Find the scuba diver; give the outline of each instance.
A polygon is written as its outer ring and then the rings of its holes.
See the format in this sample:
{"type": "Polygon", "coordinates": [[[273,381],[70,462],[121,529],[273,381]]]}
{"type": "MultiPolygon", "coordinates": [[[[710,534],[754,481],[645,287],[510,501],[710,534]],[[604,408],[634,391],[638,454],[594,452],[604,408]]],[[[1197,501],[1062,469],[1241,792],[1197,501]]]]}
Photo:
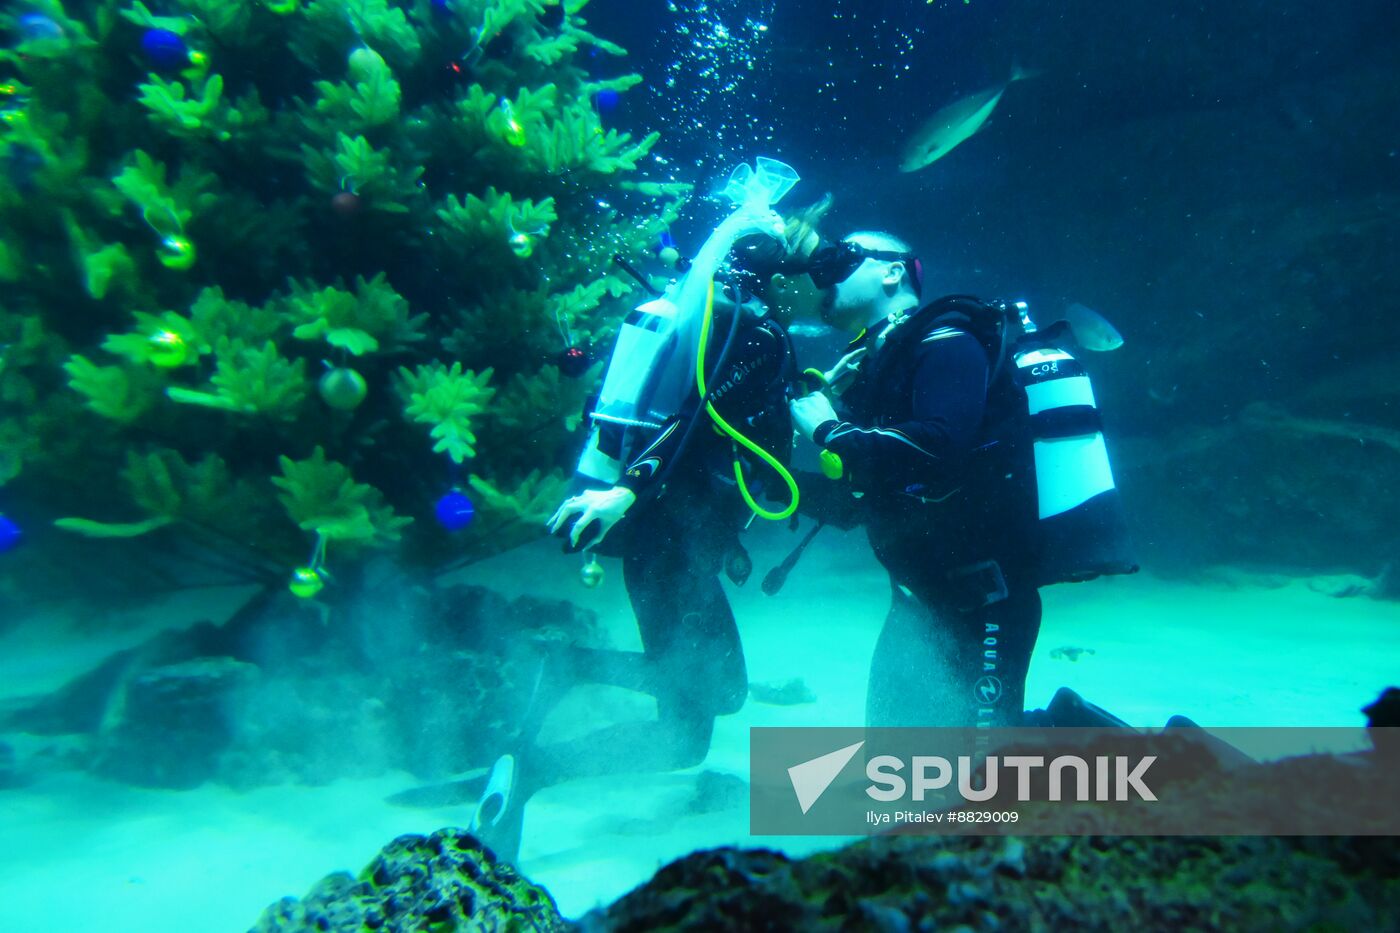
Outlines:
{"type": "Polygon", "coordinates": [[[754,515],[777,521],[790,517],[798,505],[798,488],[785,467],[794,437],[787,407],[795,379],[794,352],[782,322],[799,313],[816,318],[818,293],[809,285],[796,287],[777,270],[786,259],[816,246],[812,227],[829,200],[784,221],[772,208],[798,178],[784,164],[759,158],[757,172],[740,165],[725,191],[737,206],[690,261],[686,274],[661,297],[634,310],[623,323],[598,399],[590,407],[591,433],[576,470],[576,494],[564,501],[546,525],[550,533],[566,536],[565,551],[585,553],[584,582],[593,586],[602,576],[594,554],[622,557],[623,581],[641,633],[642,652],[551,645],[542,648],[543,660],[516,748],[495,762],[470,829],[502,858],[517,859],[526,801],[538,790],[578,777],[673,770],[699,765],[708,753],[715,717],[738,712],[748,697],[748,679],[739,633],[718,574],[742,585],[752,567],[737,534],[754,515]],[[617,685],[656,698],[656,720],[616,724],[568,742],[541,744],[534,741],[545,716],[569,688],[583,682],[617,685]],[[771,511],[755,499],[756,489],[768,500],[786,500],[783,508],[771,511]],[[723,288],[715,279],[734,269],[723,288]],[[738,260],[725,262],[737,245],[738,260]]]}
{"type": "Polygon", "coordinates": [[[922,267],[908,244],[885,233],[858,233],[814,250],[806,264],[811,280],[824,291],[823,320],[856,336],[847,354],[824,377],[827,391],[840,397],[842,416],[821,390],[792,401],[790,408],[797,431],[841,460],[840,484],[859,497],[848,502],[868,532],[873,551],[890,575],[893,599],[872,659],[865,721],[872,726],[1123,725],[1122,721],[1063,689],[1047,710],[1023,715],[1025,682],[1041,619],[1040,585],[1137,570],[1127,545],[1126,530],[1087,376],[1071,355],[1060,347],[1061,324],[1038,333],[1025,304],[952,296],[922,304],[922,267]]]}

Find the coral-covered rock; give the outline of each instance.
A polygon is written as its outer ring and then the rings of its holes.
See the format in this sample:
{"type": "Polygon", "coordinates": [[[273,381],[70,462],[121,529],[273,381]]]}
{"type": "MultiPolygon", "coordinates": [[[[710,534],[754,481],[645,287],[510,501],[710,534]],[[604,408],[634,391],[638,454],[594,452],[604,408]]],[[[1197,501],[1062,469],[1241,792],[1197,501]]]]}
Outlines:
{"type": "Polygon", "coordinates": [[[1391,926],[1400,913],[1399,844],[1394,839],[1160,838],[939,838],[885,837],[796,861],[773,851],[722,849],[694,853],[663,868],[652,880],[609,907],[592,912],[579,925],[589,933],[676,930],[836,931],[841,930],[1103,930],[1175,931],[1185,929],[1361,929],[1391,926]]]}
{"type": "Polygon", "coordinates": [[[508,862],[500,861],[471,835],[459,829],[442,829],[429,836],[405,835],[391,842],[356,878],[344,872],[328,875],[301,899],[288,897],[268,907],[251,933],[300,933],[305,930],[326,933],[362,933],[366,931],[453,931],[463,933],[509,930],[524,933],[563,931],[568,928],[548,891],[520,875],[508,862]]]}

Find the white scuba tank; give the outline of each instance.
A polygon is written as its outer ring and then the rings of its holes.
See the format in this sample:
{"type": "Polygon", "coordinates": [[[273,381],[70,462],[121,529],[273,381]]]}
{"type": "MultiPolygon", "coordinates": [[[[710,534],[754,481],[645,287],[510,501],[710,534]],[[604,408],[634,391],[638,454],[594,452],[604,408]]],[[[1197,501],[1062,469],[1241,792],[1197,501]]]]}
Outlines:
{"type": "Polygon", "coordinates": [[[684,400],[694,391],[695,370],[702,324],[716,275],[737,239],[756,232],[781,237],[785,230],[781,219],[771,210],[799,179],[795,171],[783,163],[760,156],[754,169],[743,163],[734,170],[722,194],[734,203],[735,211],[719,225],[692,258],[689,271],[662,296],[637,307],[622,323],[599,397],[589,415],[593,427],[576,471],[585,478],[609,484],[615,483],[632,451],[628,449],[641,430],[656,430],[680,411],[684,400]]]}
{"type": "Polygon", "coordinates": [[[620,327],[601,390],[590,415],[592,428],[576,471],[588,478],[608,484],[614,484],[621,475],[624,461],[628,454],[623,441],[636,428],[659,429],[669,413],[654,411],[650,403],[658,381],[675,350],[677,306],[665,296],[641,304],[629,314],[620,327]]]}
{"type": "MultiPolygon", "coordinates": [[[[1082,364],[1068,351],[1056,345],[1029,340],[1019,344],[1013,356],[1019,383],[1025,392],[1031,429],[1037,502],[1041,584],[1087,580],[1103,574],[1133,573],[1138,569],[1127,534],[1126,522],[1114,479],[1092,384],[1082,364]]],[[[1023,328],[1029,336],[1035,332],[1023,303],[1017,303],[1023,328]]]]}

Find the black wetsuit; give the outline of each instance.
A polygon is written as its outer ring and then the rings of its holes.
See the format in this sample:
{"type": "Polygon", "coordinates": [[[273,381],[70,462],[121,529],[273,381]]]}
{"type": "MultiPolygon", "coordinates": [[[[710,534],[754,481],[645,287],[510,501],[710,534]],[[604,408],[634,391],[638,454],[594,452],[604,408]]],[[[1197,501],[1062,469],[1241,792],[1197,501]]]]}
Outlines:
{"type": "MultiPolygon", "coordinates": [[[[603,541],[602,552],[622,557],[624,582],[638,625],[644,652],[572,648],[553,658],[552,697],[538,706],[539,719],[561,691],[579,682],[608,683],[649,694],[657,700],[658,720],[619,724],[566,743],[530,747],[524,772],[532,790],[571,778],[611,773],[669,770],[697,765],[707,755],[715,716],[737,712],[747,699],[748,678],[739,634],[719,577],[749,514],[734,480],[732,444],[715,430],[695,394],[680,415],[667,422],[625,468],[618,484],[635,491],[639,499],[603,541]],[[694,428],[681,451],[681,439],[693,418],[705,419],[694,428]]],[[[731,425],[785,463],[790,455],[791,433],[787,390],[795,372],[790,340],[780,325],[752,302],[745,306],[727,360],[706,381],[715,408],[731,425]]],[[[733,305],[718,306],[707,359],[717,361],[729,330],[733,305]]],[[[750,461],[746,453],[742,461],[751,491],[777,481],[769,467],[750,461]]]]}
{"type": "Polygon", "coordinates": [[[868,725],[1000,726],[1020,724],[1026,675],[1040,623],[1041,608],[1034,571],[1035,494],[1028,435],[1022,432],[1025,397],[1012,378],[1003,374],[991,382],[994,352],[966,329],[932,323],[921,334],[893,332],[886,347],[872,348],[853,384],[841,397],[847,421],[828,421],[815,431],[815,442],[839,455],[867,530],[874,553],[890,573],[892,605],[872,659],[867,705],[868,725]],[[895,345],[903,350],[899,367],[882,365],[882,355],[895,345]]]}

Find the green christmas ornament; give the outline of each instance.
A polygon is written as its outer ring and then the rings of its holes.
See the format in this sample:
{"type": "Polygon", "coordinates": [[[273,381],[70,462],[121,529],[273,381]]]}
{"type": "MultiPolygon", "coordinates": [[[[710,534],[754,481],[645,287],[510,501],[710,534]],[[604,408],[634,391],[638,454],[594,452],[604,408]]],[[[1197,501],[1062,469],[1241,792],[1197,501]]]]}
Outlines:
{"type": "Polygon", "coordinates": [[[499,105],[501,116],[501,136],[510,145],[517,148],[524,147],[528,140],[525,129],[518,120],[509,99],[502,98],[499,105]]]}
{"type": "Polygon", "coordinates": [[[289,589],[297,598],[308,599],[315,597],[324,587],[324,578],[318,569],[310,566],[302,566],[295,569],[289,582],[289,589]]]}
{"type": "Polygon", "coordinates": [[[583,585],[591,589],[598,587],[604,580],[604,569],[595,557],[590,557],[589,562],[582,567],[580,573],[580,579],[583,585]]]}
{"type": "Polygon", "coordinates": [[[161,263],[168,268],[180,270],[188,269],[194,264],[196,257],[196,251],[193,243],[185,236],[178,234],[173,234],[163,239],[158,252],[158,257],[161,263]]]}
{"type": "Polygon", "coordinates": [[[324,402],[331,408],[342,411],[349,411],[358,407],[367,396],[367,385],[365,379],[356,371],[350,368],[338,367],[329,370],[319,379],[318,390],[324,402]]]}
{"type": "Polygon", "coordinates": [[[147,353],[150,362],[160,368],[176,368],[188,362],[191,354],[187,342],[178,334],[167,329],[151,335],[148,339],[147,353]]]}
{"type": "Polygon", "coordinates": [[[518,257],[523,258],[528,258],[533,254],[534,248],[534,238],[530,235],[526,233],[516,232],[509,239],[509,243],[513,253],[518,257]]]}

